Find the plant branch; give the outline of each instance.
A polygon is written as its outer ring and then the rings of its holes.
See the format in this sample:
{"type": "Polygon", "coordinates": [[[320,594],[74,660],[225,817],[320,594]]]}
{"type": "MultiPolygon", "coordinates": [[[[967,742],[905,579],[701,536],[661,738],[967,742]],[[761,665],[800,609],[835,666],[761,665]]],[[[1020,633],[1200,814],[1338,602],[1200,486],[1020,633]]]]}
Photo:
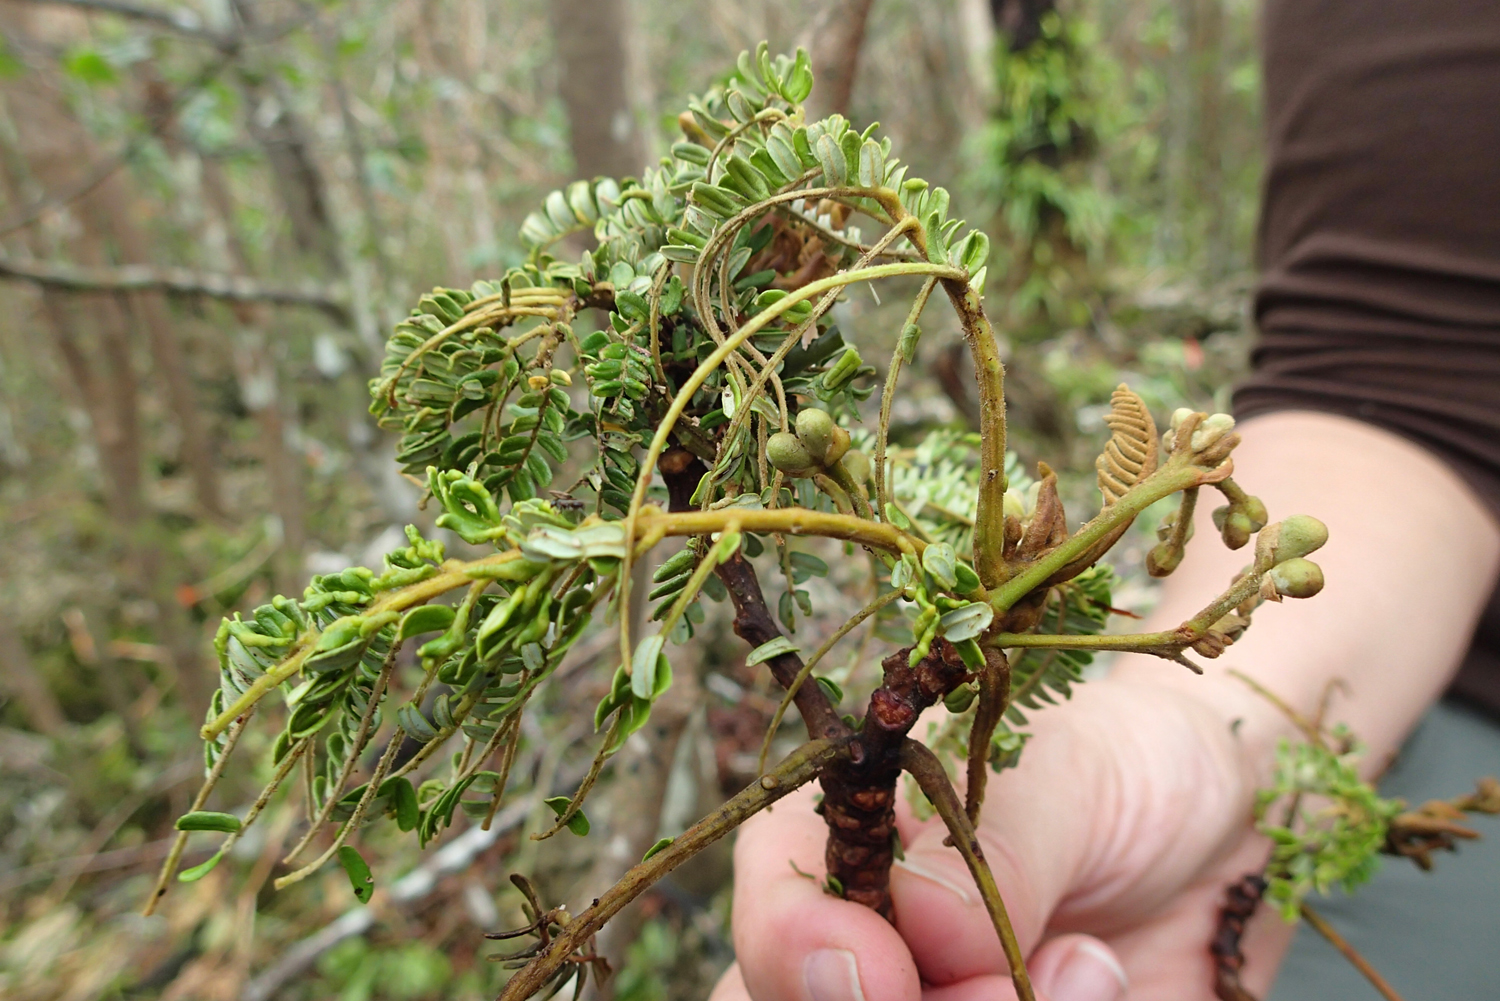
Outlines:
{"type": "Polygon", "coordinates": [[[324,805],[311,822],[305,835],[283,859],[284,864],[290,864],[305,850],[330,817],[358,763],[371,734],[372,721],[383,696],[401,646],[400,641],[393,641],[367,701],[366,711],[362,714],[359,726],[335,783],[329,788],[324,805]]]}
{"type": "Polygon", "coordinates": [[[989,774],[989,753],[992,737],[1010,703],[1011,672],[1009,662],[1002,650],[989,648],[984,651],[986,664],[979,677],[978,705],[971,725],[967,759],[966,812],[971,824],[978,824],[989,774]]]}
{"type": "MultiPolygon", "coordinates": [[[[736,633],[753,646],[760,646],[777,638],[782,634],[766,603],[753,565],[740,552],[717,567],[717,575],[728,591],[736,611],[733,627],[736,633]]],[[[849,731],[820,685],[803,686],[793,698],[811,737],[831,739],[845,737],[849,731]]],[[[779,684],[789,690],[804,667],[797,653],[787,652],[768,659],[767,664],[779,684]]]]}
{"type": "Polygon", "coordinates": [[[1004,497],[1007,487],[1004,469],[1007,435],[1004,390],[1004,370],[993,330],[983,310],[981,298],[965,278],[944,278],[942,284],[959,319],[974,360],[979,392],[981,435],[980,458],[980,479],[973,547],[975,569],[986,588],[1000,584],[1005,572],[1002,553],[1004,544],[1004,497]]]}
{"type": "Polygon", "coordinates": [[[1020,1001],[1035,1001],[1035,995],[1025,967],[1024,957],[993,875],[985,859],[973,825],[954,791],[943,765],[927,747],[908,738],[901,747],[901,764],[916,780],[950,831],[950,840],[959,851],[970,869],[997,933],[1020,1001]]]}
{"type": "Polygon", "coordinates": [[[621,611],[619,632],[622,663],[630,663],[632,654],[628,625],[632,553],[628,543],[634,539],[637,521],[658,462],[670,439],[673,429],[693,397],[714,370],[752,336],[799,303],[841,286],[901,275],[925,275],[967,278],[962,269],[919,262],[901,262],[842,272],[803,286],[764,309],[727,338],[697,367],[680,388],[662,419],[643,459],[625,522],[627,553],[622,569],[618,602],[621,611]]]}
{"type": "Polygon", "coordinates": [[[836,630],[813,654],[803,666],[787,689],[768,726],[758,758],[757,773],[764,772],[766,759],[776,734],[786,711],[810,676],[813,669],[832,649],[840,641],[861,623],[898,598],[903,597],[903,592],[892,591],[876,598],[836,630]]]}
{"type": "MultiPolygon", "coordinates": [[[[1033,590],[1045,582],[1055,573],[1087,554],[1096,543],[1107,537],[1121,525],[1127,524],[1146,508],[1160,499],[1203,482],[1205,472],[1191,465],[1174,463],[1163,467],[1130,489],[1113,504],[1109,505],[1075,534],[990,592],[990,602],[998,615],[1002,615],[1033,590]]],[[[996,645],[1044,645],[1032,643],[996,645]]],[[[1112,637],[1089,637],[1093,639],[1112,639],[1112,637]]],[[[976,523],[976,540],[979,527],[976,523]]]]}
{"type": "Polygon", "coordinates": [[[1304,902],[1300,907],[1301,916],[1321,935],[1341,953],[1375,988],[1388,1001],[1404,1001],[1396,991],[1350,943],[1319,914],[1304,902]]]}
{"type": "MultiPolygon", "coordinates": [[[[243,717],[236,720],[226,736],[225,744],[206,779],[191,804],[187,812],[201,811],[224,771],[230,755],[249,722],[250,710],[243,717]]],[[[189,832],[183,831],[177,834],[155,885],[142,912],[142,916],[149,917],[154,913],[157,904],[167,891],[168,885],[180,862],[188,840],[189,832]]]]}
{"type": "Polygon", "coordinates": [[[27,261],[0,254],[0,277],[30,282],[43,287],[78,292],[122,292],[155,291],[244,302],[259,302],[316,308],[343,324],[351,323],[348,304],[321,283],[305,283],[297,285],[272,285],[245,276],[191,271],[187,269],[146,265],[86,266],[55,262],[27,261]]]}
{"type": "Polygon", "coordinates": [[[640,510],[637,523],[637,555],[665,536],[695,536],[722,531],[737,521],[742,530],[762,534],[770,533],[831,538],[854,542],[899,556],[907,551],[919,556],[926,546],[920,539],[888,524],[868,520],[854,515],[810,510],[805,508],[781,508],[770,510],[757,510],[735,507],[705,511],[667,512],[648,506],[640,510]]]}
{"type": "Polygon", "coordinates": [[[535,958],[508,982],[499,1001],[523,1001],[541,989],[566,960],[613,916],[662,877],[741,825],[745,820],[815,778],[826,767],[847,753],[848,739],[812,741],[802,746],[775,768],[688,829],[660,851],[636,865],[590,906],[560,930],[545,952],[535,958]]]}
{"type": "MultiPolygon", "coordinates": [[[[886,455],[888,444],[890,418],[896,384],[905,358],[906,340],[906,330],[917,325],[922,312],[936,285],[936,279],[929,278],[924,284],[910,307],[889,366],[882,397],[873,462],[876,491],[876,506],[879,517],[883,518],[887,499],[886,476],[886,455]]],[[[909,346],[914,351],[915,343],[909,346]]]]}
{"type": "Polygon", "coordinates": [[[984,641],[986,645],[1002,648],[1031,648],[1142,652],[1182,662],[1197,671],[1196,667],[1182,657],[1183,651],[1205,637],[1210,628],[1231,610],[1258,592],[1265,571],[1246,573],[1203,610],[1174,629],[1148,633],[1116,635],[1074,635],[1023,633],[1000,633],[989,636],[984,641]]]}

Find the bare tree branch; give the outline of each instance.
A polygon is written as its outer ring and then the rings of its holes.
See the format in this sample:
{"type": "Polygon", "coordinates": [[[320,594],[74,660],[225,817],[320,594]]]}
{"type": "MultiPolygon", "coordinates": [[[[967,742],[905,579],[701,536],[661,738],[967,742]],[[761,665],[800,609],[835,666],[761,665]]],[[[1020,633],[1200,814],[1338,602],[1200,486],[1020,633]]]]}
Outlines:
{"type": "Polygon", "coordinates": [[[198,272],[180,268],[137,265],[102,267],[79,266],[63,263],[17,260],[0,254],[0,277],[26,281],[45,287],[81,292],[112,292],[153,291],[247,302],[262,302],[316,308],[345,324],[351,322],[348,305],[323,284],[271,285],[244,276],[198,272]]]}
{"type": "Polygon", "coordinates": [[[209,42],[220,48],[231,48],[237,44],[237,39],[214,31],[206,26],[198,16],[187,10],[164,8],[149,4],[136,3],[131,0],[31,0],[31,2],[70,7],[90,12],[105,13],[148,23],[209,42]]]}

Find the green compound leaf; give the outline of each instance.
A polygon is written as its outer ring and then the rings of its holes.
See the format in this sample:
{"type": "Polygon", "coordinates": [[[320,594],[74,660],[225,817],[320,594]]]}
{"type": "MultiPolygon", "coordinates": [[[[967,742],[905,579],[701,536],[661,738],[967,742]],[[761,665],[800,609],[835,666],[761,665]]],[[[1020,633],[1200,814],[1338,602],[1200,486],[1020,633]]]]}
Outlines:
{"type": "Polygon", "coordinates": [[[374,891],[374,880],[371,870],[358,851],[351,846],[345,845],[339,848],[337,855],[350,880],[354,894],[361,903],[368,903],[374,891]]]}

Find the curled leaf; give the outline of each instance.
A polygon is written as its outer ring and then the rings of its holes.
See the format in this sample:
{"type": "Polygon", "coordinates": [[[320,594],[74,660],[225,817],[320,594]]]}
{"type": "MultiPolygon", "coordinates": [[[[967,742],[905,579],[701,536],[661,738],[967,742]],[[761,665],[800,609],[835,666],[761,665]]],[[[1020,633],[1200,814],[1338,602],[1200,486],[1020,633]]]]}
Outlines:
{"type": "Polygon", "coordinates": [[[1099,486],[1106,506],[1113,504],[1131,488],[1155,471],[1158,461],[1158,434],[1149,410],[1139,396],[1122,384],[1113,392],[1111,400],[1112,408],[1104,421],[1113,434],[1096,463],[1099,486]]]}

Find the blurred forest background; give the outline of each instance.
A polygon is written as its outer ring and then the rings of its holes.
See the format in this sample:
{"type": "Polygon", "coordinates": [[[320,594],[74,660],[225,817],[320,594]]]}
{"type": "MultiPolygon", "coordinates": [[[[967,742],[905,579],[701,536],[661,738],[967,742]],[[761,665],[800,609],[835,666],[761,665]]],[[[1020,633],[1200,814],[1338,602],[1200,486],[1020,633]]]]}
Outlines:
{"type": "MultiPolygon", "coordinates": [[[[496,275],[524,254],[515,230],[548,191],[577,176],[635,174],[674,141],[676,109],[764,37],[774,52],[807,45],[819,76],[813,106],[884,125],[913,172],[950,186],[963,215],[988,227],[995,249],[987,302],[1009,357],[1013,444],[1023,460],[1074,464],[1073,492],[1086,498],[1110,388],[1125,378],[1159,410],[1218,402],[1243,363],[1259,170],[1258,73],[1252,0],[412,0],[0,0],[0,694],[0,994],[9,999],[483,998],[504,979],[481,936],[519,914],[508,872],[530,872],[556,897],[583,903],[651,845],[747,782],[775,700],[722,623],[700,629],[688,669],[590,804],[594,835],[533,844],[522,833],[529,804],[505,811],[491,834],[460,830],[434,851],[380,844],[382,887],[369,907],[357,906],[338,870],[272,895],[281,841],[301,818],[295,795],[207,879],[177,888],[155,918],[137,914],[203,767],[196,730],[217,675],[210,640],[220,616],[392,548],[420,500],[365,408],[386,332],[424,289],[496,275]]],[[[701,856],[605,933],[616,999],[700,998],[728,961],[728,848],[701,856]]],[[[929,335],[894,415],[908,436],[936,425],[966,426],[976,407],[956,339],[929,335]]],[[[544,790],[567,775],[586,727],[556,698],[557,727],[534,735],[529,782],[544,790]]],[[[590,707],[609,682],[605,636],[565,675],[590,707]]],[[[894,339],[900,325],[866,296],[839,306],[862,340],[894,339]]],[[[255,791],[227,787],[217,808],[236,809],[255,791]]],[[[840,581],[810,584],[836,613],[840,581]]],[[[1137,582],[1116,603],[1150,601],[1137,582]]],[[[858,686],[858,653],[842,671],[858,686]]]]}

